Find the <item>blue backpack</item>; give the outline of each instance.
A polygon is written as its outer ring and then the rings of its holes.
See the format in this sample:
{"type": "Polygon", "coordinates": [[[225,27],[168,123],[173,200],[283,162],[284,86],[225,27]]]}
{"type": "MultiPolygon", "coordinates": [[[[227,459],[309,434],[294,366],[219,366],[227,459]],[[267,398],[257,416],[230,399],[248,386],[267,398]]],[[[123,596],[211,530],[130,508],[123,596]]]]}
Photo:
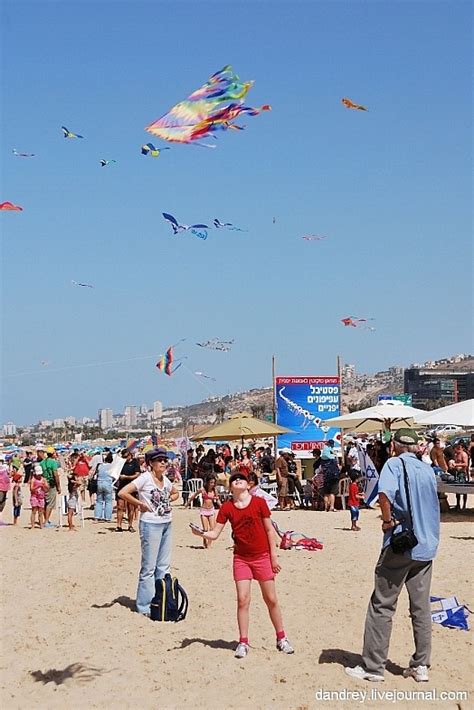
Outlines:
{"type": "Polygon", "coordinates": [[[153,621],[168,621],[177,622],[185,619],[188,608],[188,595],[179,583],[176,577],[172,578],[170,574],[166,574],[164,578],[156,580],[155,587],[155,595],[151,602],[151,607],[150,616],[153,621]]]}

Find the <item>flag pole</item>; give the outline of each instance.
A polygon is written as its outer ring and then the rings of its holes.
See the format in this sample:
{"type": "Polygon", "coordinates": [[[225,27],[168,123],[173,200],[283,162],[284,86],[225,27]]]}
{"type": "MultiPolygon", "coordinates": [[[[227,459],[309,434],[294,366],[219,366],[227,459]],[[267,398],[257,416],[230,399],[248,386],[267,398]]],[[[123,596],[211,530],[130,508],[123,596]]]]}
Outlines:
{"type": "MultiPolygon", "coordinates": [[[[342,359],[340,355],[337,355],[337,374],[339,381],[339,416],[342,412],[342,359]]],[[[344,436],[343,429],[341,426],[340,433],[341,459],[343,467],[345,462],[344,451],[344,436]]]]}
{"type": "MultiPolygon", "coordinates": [[[[272,355],[272,408],[273,424],[276,424],[276,389],[275,382],[276,360],[275,355],[272,355]]],[[[277,438],[275,435],[273,438],[273,445],[274,449],[273,453],[275,461],[277,457],[277,438]]]]}

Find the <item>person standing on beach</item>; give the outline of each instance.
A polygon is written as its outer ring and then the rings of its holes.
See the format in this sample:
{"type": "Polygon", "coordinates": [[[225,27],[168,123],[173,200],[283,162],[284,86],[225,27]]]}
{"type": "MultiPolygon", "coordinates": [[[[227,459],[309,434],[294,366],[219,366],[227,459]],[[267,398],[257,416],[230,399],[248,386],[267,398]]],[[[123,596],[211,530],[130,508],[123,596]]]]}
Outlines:
{"type": "Polygon", "coordinates": [[[278,496],[279,506],[281,510],[289,509],[288,506],[288,463],[289,453],[291,453],[291,449],[282,449],[280,452],[280,456],[276,459],[275,466],[276,477],[278,488],[278,496]]]}
{"type": "Polygon", "coordinates": [[[134,456],[132,451],[128,449],[124,449],[121,454],[125,461],[121,470],[117,485],[117,523],[116,532],[123,532],[122,524],[125,510],[127,507],[128,529],[129,532],[135,532],[133,525],[136,512],[135,506],[130,504],[128,498],[120,497],[120,491],[128,485],[132,481],[136,479],[141,473],[139,461],[134,456]]]}
{"type": "Polygon", "coordinates": [[[24,477],[23,483],[28,484],[33,472],[34,463],[31,452],[27,451],[25,457],[23,461],[24,477]]]}
{"type": "Polygon", "coordinates": [[[395,455],[386,462],[381,473],[378,486],[380,507],[382,515],[383,547],[375,568],[375,586],[369,603],[365,624],[362,658],[362,665],[345,668],[346,673],[354,678],[376,682],[383,681],[388,654],[393,617],[401,590],[406,586],[409,598],[411,620],[415,645],[415,651],[403,673],[404,677],[413,677],[417,682],[429,681],[428,668],[430,664],[432,625],[430,602],[430,591],[433,561],[436,555],[439,542],[440,516],[435,475],[431,467],[417,458],[418,436],[413,429],[400,429],[394,433],[393,448],[395,455]],[[392,533],[412,530],[416,538],[407,545],[404,552],[394,552],[391,546],[392,533]]]}
{"type": "Polygon", "coordinates": [[[53,447],[49,447],[46,452],[47,457],[41,461],[41,467],[44,478],[48,484],[48,488],[45,495],[44,528],[51,528],[55,526],[50,521],[51,515],[56,506],[57,494],[61,494],[60,480],[58,470],[59,467],[56,458],[56,452],[53,447]]]}
{"type": "Polygon", "coordinates": [[[168,463],[168,454],[166,449],[159,447],[146,453],[148,471],[140,475],[119,491],[119,497],[130,505],[139,508],[141,512],[139,527],[141,546],[141,562],[136,601],[136,610],[145,616],[150,616],[150,605],[155,593],[155,581],[163,578],[170,571],[171,559],[171,530],[172,512],[171,503],[179,498],[179,492],[165,476],[166,467],[168,463]]]}

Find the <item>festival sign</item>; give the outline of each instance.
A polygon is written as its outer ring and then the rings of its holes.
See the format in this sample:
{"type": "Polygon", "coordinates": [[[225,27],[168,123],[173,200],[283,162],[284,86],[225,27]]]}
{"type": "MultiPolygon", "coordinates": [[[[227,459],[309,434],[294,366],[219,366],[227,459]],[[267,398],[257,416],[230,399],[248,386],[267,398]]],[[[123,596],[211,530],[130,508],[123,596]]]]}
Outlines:
{"type": "Polygon", "coordinates": [[[325,426],[325,420],[340,415],[340,382],[338,376],[306,376],[296,377],[275,377],[275,394],[277,417],[277,424],[292,431],[278,436],[278,449],[287,447],[296,452],[310,452],[314,449],[322,449],[327,440],[332,439],[340,441],[340,428],[325,426]]]}

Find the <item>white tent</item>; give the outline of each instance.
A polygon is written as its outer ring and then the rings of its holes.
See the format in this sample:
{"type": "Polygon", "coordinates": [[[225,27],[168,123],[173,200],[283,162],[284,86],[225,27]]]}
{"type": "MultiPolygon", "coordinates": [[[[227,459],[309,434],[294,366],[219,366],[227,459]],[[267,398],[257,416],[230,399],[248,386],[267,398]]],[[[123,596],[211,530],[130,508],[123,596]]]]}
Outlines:
{"type": "Polygon", "coordinates": [[[386,429],[390,430],[403,427],[410,427],[414,425],[414,421],[427,414],[424,410],[414,408],[395,400],[383,400],[374,406],[359,411],[325,420],[324,424],[334,427],[339,427],[345,430],[357,432],[372,432],[386,429]]]}
{"type": "Polygon", "coordinates": [[[470,399],[454,404],[424,413],[422,417],[416,417],[416,423],[422,425],[432,425],[447,424],[458,425],[468,427],[474,427],[474,399],[470,399]]]}

